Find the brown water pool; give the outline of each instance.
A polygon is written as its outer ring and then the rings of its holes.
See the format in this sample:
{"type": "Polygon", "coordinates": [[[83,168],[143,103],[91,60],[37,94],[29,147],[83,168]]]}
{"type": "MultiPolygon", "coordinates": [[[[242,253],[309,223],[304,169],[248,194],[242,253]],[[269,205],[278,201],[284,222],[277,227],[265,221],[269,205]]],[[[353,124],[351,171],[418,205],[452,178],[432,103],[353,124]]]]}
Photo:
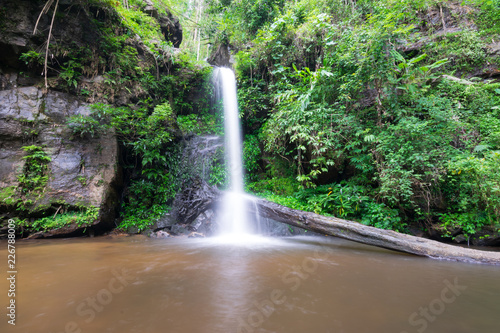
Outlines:
{"type": "MultiPolygon", "coordinates": [[[[151,239],[140,236],[134,237],[17,241],[16,326],[8,325],[4,309],[0,325],[0,332],[45,333],[76,333],[135,332],[146,333],[177,332],[181,333],[210,332],[357,333],[413,333],[500,333],[500,267],[431,260],[367,246],[330,237],[306,237],[223,243],[214,240],[180,239],[151,239]]],[[[8,304],[8,282],[4,277],[0,282],[0,299],[5,309],[8,304]]],[[[6,273],[7,251],[2,240],[2,272],[6,273]]]]}

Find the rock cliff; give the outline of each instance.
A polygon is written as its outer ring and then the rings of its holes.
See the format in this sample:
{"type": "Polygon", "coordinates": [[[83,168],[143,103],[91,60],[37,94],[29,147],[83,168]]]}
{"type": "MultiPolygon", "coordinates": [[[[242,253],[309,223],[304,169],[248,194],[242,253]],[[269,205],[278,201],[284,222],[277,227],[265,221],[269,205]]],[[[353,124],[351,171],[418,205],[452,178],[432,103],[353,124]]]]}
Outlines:
{"type": "MultiPolygon", "coordinates": [[[[136,71],[145,72],[155,65],[157,74],[166,64],[156,62],[151,50],[137,34],[132,38],[118,38],[129,33],[126,26],[122,26],[120,14],[107,1],[59,1],[51,37],[48,39],[53,8],[45,15],[39,15],[47,1],[0,0],[0,238],[9,218],[14,218],[22,225],[29,227],[23,236],[38,237],[61,236],[105,231],[114,227],[117,209],[121,199],[122,176],[119,161],[120,147],[113,130],[107,129],[96,135],[77,136],[66,124],[71,116],[91,114],[90,102],[124,105],[148,93],[131,72],[136,71]],[[44,227],[34,228],[39,218],[65,216],[64,223],[48,228],[44,227]],[[51,41],[47,70],[48,88],[43,83],[45,42],[51,41]],[[120,50],[128,54],[128,58],[121,58],[120,50]],[[38,29],[34,29],[39,17],[38,29]]],[[[182,40],[182,31],[178,19],[173,16],[159,13],[148,0],[140,9],[157,20],[164,38],[174,46],[179,46],[182,40]]]]}

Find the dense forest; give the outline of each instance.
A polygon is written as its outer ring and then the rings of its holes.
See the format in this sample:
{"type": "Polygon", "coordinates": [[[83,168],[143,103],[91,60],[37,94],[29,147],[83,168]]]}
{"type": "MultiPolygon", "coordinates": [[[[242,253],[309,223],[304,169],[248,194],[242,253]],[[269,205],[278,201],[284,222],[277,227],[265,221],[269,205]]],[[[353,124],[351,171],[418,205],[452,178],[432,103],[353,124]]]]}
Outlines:
{"type": "Polygon", "coordinates": [[[327,1],[258,1],[210,2],[207,11],[210,22],[207,32],[216,45],[228,46],[233,54],[239,81],[239,102],[246,133],[245,146],[248,190],[289,207],[359,221],[364,224],[406,232],[420,230],[432,235],[438,234],[464,241],[475,235],[486,237],[498,232],[500,213],[500,113],[500,101],[498,37],[500,20],[500,1],[327,1]]]}
{"type": "MultiPolygon", "coordinates": [[[[221,109],[212,103],[211,66],[206,62],[233,67],[237,75],[239,108],[244,131],[245,182],[247,191],[288,207],[356,221],[380,228],[476,244],[500,239],[500,75],[500,0],[387,0],[383,1],[347,0],[215,0],[182,2],[129,0],[119,1],[94,0],[80,3],[80,9],[86,12],[97,35],[89,45],[60,40],[49,44],[51,59],[41,46],[19,53],[19,66],[27,76],[49,75],[40,86],[73,94],[91,104],[91,115],[73,115],[64,124],[75,140],[91,139],[114,130],[120,145],[120,163],[124,181],[119,212],[119,228],[143,231],[168,211],[183,181],[190,176],[179,163],[182,138],[194,134],[223,134],[221,109]],[[161,24],[161,17],[170,17],[178,15],[183,30],[182,43],[168,34],[173,30],[161,24]],[[88,80],[97,76],[102,80],[88,80]]],[[[57,212],[65,204],[50,202],[41,209],[37,204],[48,178],[46,165],[50,160],[36,144],[24,146],[26,164],[17,186],[3,189],[0,198],[6,207],[18,207],[21,225],[36,231],[68,223],[76,215],[67,213],[75,209],[84,223],[95,218],[95,209],[69,207],[64,215],[57,212]]],[[[56,9],[59,1],[39,2],[48,8],[41,15],[57,24],[74,14],[69,7],[56,9]]],[[[226,183],[225,162],[220,158],[213,160],[209,182],[223,189],[226,183]]]]}

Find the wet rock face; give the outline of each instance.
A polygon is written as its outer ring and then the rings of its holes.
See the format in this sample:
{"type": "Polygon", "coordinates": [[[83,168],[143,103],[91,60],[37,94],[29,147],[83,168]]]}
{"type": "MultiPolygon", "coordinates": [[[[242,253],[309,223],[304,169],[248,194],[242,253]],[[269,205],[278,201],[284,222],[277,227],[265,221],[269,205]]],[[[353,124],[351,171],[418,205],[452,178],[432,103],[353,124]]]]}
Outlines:
{"type": "Polygon", "coordinates": [[[159,14],[158,8],[155,7],[154,3],[150,0],[143,0],[143,7],[142,11],[155,18],[159,21],[162,32],[166,40],[171,42],[175,48],[179,47],[182,41],[182,28],[179,19],[171,14],[169,11],[167,15],[159,14]]]}
{"type": "MultiPolygon", "coordinates": [[[[0,19],[2,29],[0,36],[0,58],[3,64],[13,68],[18,68],[23,63],[18,59],[21,53],[39,48],[46,41],[51,19],[51,15],[41,15],[37,30],[34,34],[34,27],[46,1],[22,0],[0,0],[0,19]]],[[[104,15],[103,11],[93,7],[86,1],[81,0],[71,1],[59,1],[58,11],[65,14],[57,17],[52,32],[55,39],[60,43],[68,43],[75,47],[87,47],[96,43],[99,39],[98,29],[93,22],[93,18],[88,15],[95,16],[99,19],[104,15]]],[[[167,15],[159,14],[151,0],[144,0],[143,11],[158,19],[165,38],[173,43],[174,47],[179,47],[182,41],[182,28],[178,18],[167,11],[167,15]]]]}
{"type": "MultiPolygon", "coordinates": [[[[89,107],[69,94],[51,91],[44,93],[38,87],[22,87],[0,91],[0,189],[14,188],[19,185],[18,177],[23,171],[25,151],[21,147],[33,145],[42,147],[51,160],[48,164],[48,181],[43,191],[33,204],[34,214],[40,216],[51,214],[60,206],[94,206],[100,208],[100,217],[95,225],[96,228],[105,229],[112,226],[118,197],[119,179],[117,158],[118,154],[118,143],[112,131],[95,138],[73,138],[71,131],[64,125],[69,116],[81,114],[85,115],[90,113],[89,107]]],[[[0,211],[11,217],[17,217],[15,208],[0,200],[0,211]]],[[[65,229],[63,234],[75,233],[77,226],[65,229]]]]}
{"type": "MultiPolygon", "coordinates": [[[[51,15],[41,15],[36,33],[34,30],[35,25],[46,1],[17,0],[1,0],[0,5],[1,11],[7,14],[8,18],[0,16],[0,21],[2,24],[2,32],[0,35],[0,57],[2,65],[11,68],[18,69],[24,66],[23,62],[18,58],[23,53],[32,50],[40,50],[47,38],[48,29],[50,25],[51,19],[51,15]]],[[[88,47],[96,43],[99,39],[98,31],[88,14],[81,6],[86,3],[79,1],[60,1],[58,11],[66,14],[58,16],[54,24],[52,34],[61,46],[65,44],[70,45],[74,48],[81,47],[88,47]]]]}
{"type": "Polygon", "coordinates": [[[176,48],[180,47],[182,40],[182,28],[180,24],[179,19],[171,14],[167,16],[163,15],[158,18],[160,24],[161,30],[166,40],[172,42],[173,46],[176,48]]]}
{"type": "MultiPolygon", "coordinates": [[[[120,105],[125,105],[134,102],[145,94],[139,85],[125,89],[106,89],[98,76],[111,67],[114,68],[115,55],[108,52],[103,45],[107,44],[105,34],[100,30],[103,22],[109,21],[119,27],[119,16],[112,6],[107,7],[105,2],[95,3],[84,0],[60,0],[52,30],[47,73],[50,88],[64,89],[65,81],[59,76],[65,70],[62,66],[70,60],[69,55],[77,53],[68,51],[80,50],[81,55],[77,55],[76,64],[83,65],[80,89],[81,87],[96,93],[91,96],[93,102],[98,101],[120,105]]],[[[47,13],[38,17],[47,1],[23,0],[0,0],[0,90],[15,88],[14,82],[22,86],[34,86],[43,83],[45,48],[52,18],[52,9],[47,13]],[[37,20],[39,25],[35,31],[37,20]]],[[[182,28],[178,19],[169,12],[161,14],[151,1],[147,0],[142,8],[143,11],[155,17],[159,23],[164,38],[172,43],[174,47],[179,47],[182,41],[182,28]]],[[[128,40],[129,46],[136,49],[141,66],[148,67],[156,65],[153,52],[138,38],[128,40]]],[[[161,70],[165,70],[160,64],[161,70]]]]}
{"type": "MultiPolygon", "coordinates": [[[[199,177],[194,177],[184,183],[183,189],[177,195],[173,204],[172,211],[158,220],[152,228],[152,232],[151,237],[156,237],[157,232],[166,230],[174,236],[203,237],[216,235],[220,233],[220,206],[223,193],[211,185],[210,187],[204,180],[199,177]]],[[[256,205],[248,202],[250,220],[256,233],[262,235],[283,237],[295,235],[314,235],[318,236],[319,234],[303,229],[299,227],[291,226],[269,218],[262,217],[256,205]]]]}
{"type": "Polygon", "coordinates": [[[217,47],[212,53],[207,61],[212,65],[214,66],[221,67],[227,67],[232,68],[232,65],[234,62],[230,53],[229,46],[229,45],[220,44],[217,47]]]}
{"type": "Polygon", "coordinates": [[[190,177],[199,177],[206,182],[209,182],[211,172],[215,163],[223,163],[224,157],[224,137],[213,135],[205,135],[203,136],[195,136],[185,137],[183,141],[180,168],[180,175],[186,175],[190,177]]]}

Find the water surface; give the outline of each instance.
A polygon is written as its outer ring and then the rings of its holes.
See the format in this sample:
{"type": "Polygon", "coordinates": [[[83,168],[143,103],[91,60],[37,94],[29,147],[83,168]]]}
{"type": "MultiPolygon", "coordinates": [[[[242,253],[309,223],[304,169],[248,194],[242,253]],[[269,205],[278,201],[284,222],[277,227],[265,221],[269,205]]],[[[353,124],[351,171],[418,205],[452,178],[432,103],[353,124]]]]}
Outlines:
{"type": "MultiPolygon", "coordinates": [[[[8,326],[5,316],[0,323],[0,332],[46,333],[73,332],[134,332],[149,333],[172,332],[188,333],[201,332],[319,332],[388,333],[392,332],[499,333],[498,319],[500,312],[500,267],[467,264],[427,259],[376,248],[329,237],[304,237],[255,241],[248,244],[230,242],[223,244],[212,240],[174,239],[157,240],[135,235],[131,237],[21,241],[17,243],[18,290],[17,305],[17,327],[8,326]]],[[[0,286],[2,304],[7,304],[7,280],[1,279],[0,286]]],[[[2,245],[2,257],[6,258],[6,251],[2,245]]]]}

